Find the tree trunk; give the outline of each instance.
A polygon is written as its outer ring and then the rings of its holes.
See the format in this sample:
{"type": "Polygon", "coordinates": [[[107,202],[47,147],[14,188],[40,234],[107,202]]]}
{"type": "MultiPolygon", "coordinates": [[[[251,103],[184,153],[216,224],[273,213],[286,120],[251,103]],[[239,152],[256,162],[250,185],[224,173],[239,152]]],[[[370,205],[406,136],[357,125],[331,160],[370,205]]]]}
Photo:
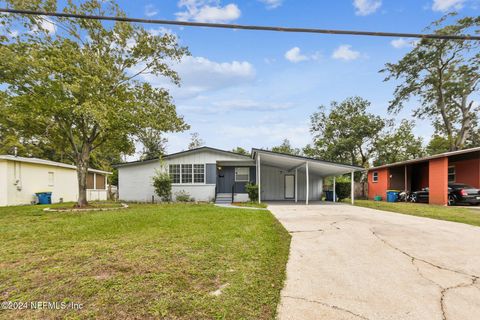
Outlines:
{"type": "Polygon", "coordinates": [[[79,194],[77,203],[75,207],[85,207],[88,205],[87,196],[86,189],[87,191],[87,182],[88,172],[90,157],[90,150],[89,146],[83,145],[81,152],[77,156],[77,168],[78,188],[79,194]]]}

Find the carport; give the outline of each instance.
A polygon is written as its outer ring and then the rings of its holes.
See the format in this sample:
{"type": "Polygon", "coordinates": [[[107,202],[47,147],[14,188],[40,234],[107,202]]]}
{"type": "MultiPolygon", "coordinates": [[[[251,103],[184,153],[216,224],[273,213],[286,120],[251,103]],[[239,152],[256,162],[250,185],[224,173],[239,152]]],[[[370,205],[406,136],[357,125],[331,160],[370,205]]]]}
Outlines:
{"type": "Polygon", "coordinates": [[[277,201],[281,200],[298,202],[303,201],[308,205],[309,201],[316,201],[320,200],[323,193],[323,179],[327,177],[334,177],[334,200],[336,199],[335,190],[335,177],[347,174],[351,174],[351,201],[354,202],[354,173],[358,171],[364,171],[364,168],[360,167],[306,157],[275,152],[259,149],[252,149],[252,156],[256,164],[256,171],[257,183],[259,191],[259,201],[277,201]]]}
{"type": "Polygon", "coordinates": [[[448,152],[423,158],[416,159],[379,166],[369,169],[368,176],[368,190],[369,198],[372,199],[376,196],[381,196],[385,198],[386,191],[391,189],[395,190],[416,191],[429,187],[429,204],[447,205],[448,201],[448,183],[463,183],[472,186],[476,188],[480,188],[480,147],[463,150],[448,152]]]}

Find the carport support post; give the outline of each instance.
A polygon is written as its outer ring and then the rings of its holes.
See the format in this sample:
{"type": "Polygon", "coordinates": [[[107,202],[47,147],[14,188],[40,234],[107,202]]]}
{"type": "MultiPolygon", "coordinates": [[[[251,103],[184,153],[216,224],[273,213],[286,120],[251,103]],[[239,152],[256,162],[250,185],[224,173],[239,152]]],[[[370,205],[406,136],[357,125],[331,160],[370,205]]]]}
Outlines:
{"type": "Polygon", "coordinates": [[[258,190],[258,203],[261,203],[261,174],[260,159],[260,155],[261,154],[257,153],[257,177],[256,175],[258,190]]]}
{"type": "Polygon", "coordinates": [[[297,193],[298,187],[298,181],[297,177],[298,175],[298,168],[296,168],[295,171],[295,203],[297,203],[298,199],[297,193]]]}
{"type": "Polygon", "coordinates": [[[351,204],[354,205],[354,195],[355,191],[354,176],[354,171],[352,171],[351,174],[351,204]]]}
{"type": "Polygon", "coordinates": [[[336,178],[334,175],[333,180],[333,202],[336,202],[336,178]]]}
{"type": "Polygon", "coordinates": [[[309,203],[309,165],[307,161],[306,163],[306,205],[310,204],[309,203]]]}

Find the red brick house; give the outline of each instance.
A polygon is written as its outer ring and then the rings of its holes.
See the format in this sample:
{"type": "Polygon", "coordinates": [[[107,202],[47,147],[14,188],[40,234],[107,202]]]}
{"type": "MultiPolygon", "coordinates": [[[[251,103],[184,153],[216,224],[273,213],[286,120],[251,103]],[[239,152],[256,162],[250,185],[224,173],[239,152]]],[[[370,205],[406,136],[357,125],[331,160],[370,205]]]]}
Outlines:
{"type": "Polygon", "coordinates": [[[432,156],[401,162],[389,164],[368,169],[368,198],[372,199],[376,196],[381,196],[385,201],[387,190],[396,190],[417,191],[429,186],[429,204],[447,205],[448,199],[448,182],[464,183],[480,189],[480,147],[444,153],[432,156]]]}

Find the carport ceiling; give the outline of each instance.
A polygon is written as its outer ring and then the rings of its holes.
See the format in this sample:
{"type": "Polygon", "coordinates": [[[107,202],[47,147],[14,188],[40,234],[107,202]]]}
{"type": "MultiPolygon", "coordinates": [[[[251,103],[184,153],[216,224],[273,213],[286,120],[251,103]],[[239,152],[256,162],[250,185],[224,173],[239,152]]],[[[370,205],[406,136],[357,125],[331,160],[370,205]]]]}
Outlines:
{"type": "Polygon", "coordinates": [[[258,154],[260,157],[260,161],[261,165],[265,165],[283,169],[291,172],[297,168],[302,171],[305,171],[305,165],[308,161],[309,173],[324,177],[331,176],[336,176],[358,171],[364,171],[365,169],[361,167],[342,164],[321,160],[305,157],[285,154],[259,149],[253,149],[252,152],[253,158],[257,161],[258,154]]]}

